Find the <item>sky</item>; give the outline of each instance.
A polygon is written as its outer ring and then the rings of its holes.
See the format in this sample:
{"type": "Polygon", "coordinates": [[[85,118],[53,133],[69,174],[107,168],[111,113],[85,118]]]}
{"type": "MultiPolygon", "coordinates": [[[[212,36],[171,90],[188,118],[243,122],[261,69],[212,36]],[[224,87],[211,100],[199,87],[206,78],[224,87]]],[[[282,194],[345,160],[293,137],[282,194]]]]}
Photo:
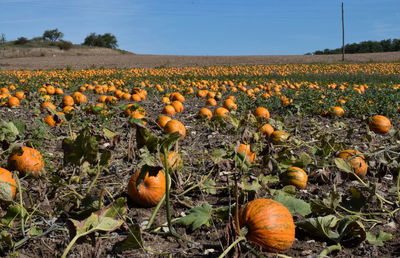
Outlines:
{"type": "MultiPolygon", "coordinates": [[[[22,36],[29,38],[41,36],[45,30],[56,29],[64,33],[64,39],[80,45],[86,36],[93,32],[98,34],[111,33],[115,35],[118,41],[119,48],[140,54],[189,55],[284,55],[303,54],[327,48],[333,49],[341,46],[341,1],[335,0],[96,0],[0,0],[0,34],[4,33],[7,40],[14,40],[22,36]]],[[[345,43],[351,43],[372,40],[377,41],[390,38],[400,38],[400,0],[344,0],[345,14],[345,43]]]]}

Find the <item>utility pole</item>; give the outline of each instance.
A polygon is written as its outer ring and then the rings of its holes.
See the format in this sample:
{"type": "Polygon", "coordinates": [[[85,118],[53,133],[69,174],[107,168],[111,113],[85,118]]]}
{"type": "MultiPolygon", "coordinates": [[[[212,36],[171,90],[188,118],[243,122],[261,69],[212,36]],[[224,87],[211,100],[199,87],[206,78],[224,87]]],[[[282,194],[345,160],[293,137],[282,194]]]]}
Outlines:
{"type": "Polygon", "coordinates": [[[344,4],[343,1],[341,6],[342,14],[342,62],[344,62],[345,58],[344,60],[345,50],[345,41],[344,36],[345,38],[344,23],[344,4]]]}

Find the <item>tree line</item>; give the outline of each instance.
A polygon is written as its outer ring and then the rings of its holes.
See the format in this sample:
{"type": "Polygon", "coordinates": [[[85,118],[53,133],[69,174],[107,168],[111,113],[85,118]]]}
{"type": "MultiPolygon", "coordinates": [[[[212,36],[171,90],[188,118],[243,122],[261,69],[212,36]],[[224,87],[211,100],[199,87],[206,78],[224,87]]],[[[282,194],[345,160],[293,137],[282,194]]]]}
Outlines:
{"type": "MultiPolygon", "coordinates": [[[[387,52],[400,51],[400,39],[387,39],[379,41],[363,41],[359,43],[345,44],[345,53],[353,54],[354,53],[368,53],[383,52],[387,52]]],[[[311,54],[317,55],[332,54],[338,54],[342,53],[342,48],[338,48],[334,49],[330,49],[318,50],[311,54]]]]}
{"type": "MultiPolygon", "coordinates": [[[[63,40],[64,34],[56,28],[52,30],[46,30],[41,37],[32,38],[30,40],[25,37],[20,37],[16,40],[11,42],[16,45],[24,45],[31,42],[50,42],[50,45],[58,46],[62,49],[68,50],[74,46],[70,41],[63,40]]],[[[102,34],[90,33],[84,40],[82,44],[88,46],[110,48],[115,49],[118,47],[118,43],[117,39],[114,34],[108,33],[102,34]]],[[[3,32],[0,37],[0,44],[7,43],[6,38],[3,32]]]]}

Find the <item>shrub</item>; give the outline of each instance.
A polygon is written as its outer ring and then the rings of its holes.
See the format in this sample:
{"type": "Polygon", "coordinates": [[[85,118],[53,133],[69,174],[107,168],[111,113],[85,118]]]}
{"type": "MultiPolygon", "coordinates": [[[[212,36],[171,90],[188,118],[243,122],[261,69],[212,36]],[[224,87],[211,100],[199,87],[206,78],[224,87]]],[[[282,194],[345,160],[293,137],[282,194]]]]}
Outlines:
{"type": "Polygon", "coordinates": [[[14,43],[16,45],[21,45],[26,44],[30,41],[26,38],[24,37],[19,37],[14,43]]]}
{"type": "Polygon", "coordinates": [[[57,47],[58,45],[59,49],[64,50],[70,50],[73,46],[73,44],[69,41],[60,41],[59,43],[58,41],[57,47]]]}

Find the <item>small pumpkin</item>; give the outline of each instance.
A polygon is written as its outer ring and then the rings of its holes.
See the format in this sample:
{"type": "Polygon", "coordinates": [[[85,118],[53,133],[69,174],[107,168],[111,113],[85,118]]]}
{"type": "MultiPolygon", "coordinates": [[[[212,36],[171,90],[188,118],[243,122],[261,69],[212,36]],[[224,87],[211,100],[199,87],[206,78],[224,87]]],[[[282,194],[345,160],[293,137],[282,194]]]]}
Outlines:
{"type": "Polygon", "coordinates": [[[269,124],[264,124],[263,126],[259,128],[259,132],[268,137],[270,137],[274,131],[274,128],[269,124]]]}
{"type": "Polygon", "coordinates": [[[334,107],[330,109],[330,114],[335,117],[340,117],[344,115],[345,114],[345,110],[341,107],[337,106],[334,107]]]}
{"type": "Polygon", "coordinates": [[[375,115],[369,119],[369,126],[370,130],[378,134],[384,134],[388,133],[391,127],[391,122],[387,117],[380,115],[375,115]]]}
{"type": "Polygon", "coordinates": [[[237,109],[237,105],[235,103],[232,99],[226,99],[223,103],[224,108],[225,108],[229,110],[235,110],[237,109]]]}
{"type": "Polygon", "coordinates": [[[35,176],[39,176],[45,164],[43,158],[41,154],[38,150],[28,147],[21,147],[19,151],[11,155],[8,160],[8,168],[12,170],[16,170],[24,174],[31,174],[35,176]]]}
{"type": "Polygon", "coordinates": [[[170,95],[170,99],[173,101],[178,101],[182,103],[185,102],[185,98],[182,94],[178,92],[175,92],[170,95]]]}
{"type": "Polygon", "coordinates": [[[298,167],[289,167],[285,172],[280,175],[280,178],[283,184],[288,185],[293,185],[297,187],[299,189],[305,189],[307,185],[308,180],[308,176],[306,172],[302,169],[298,167]]]}
{"type": "Polygon", "coordinates": [[[53,103],[49,102],[43,102],[40,107],[41,107],[41,109],[45,110],[47,109],[56,110],[56,107],[53,103]]]}
{"type": "Polygon", "coordinates": [[[170,117],[164,115],[160,115],[157,120],[157,124],[162,128],[164,128],[168,121],[172,120],[171,119],[170,117]]]}
{"type": "Polygon", "coordinates": [[[162,114],[171,115],[172,115],[176,114],[176,110],[175,110],[174,106],[170,105],[167,105],[163,108],[162,113],[162,114]]]}
{"type": "Polygon", "coordinates": [[[223,107],[219,107],[215,109],[214,112],[214,116],[219,117],[225,117],[229,114],[229,110],[223,107]]]}
{"type": "Polygon", "coordinates": [[[176,100],[171,103],[171,104],[174,108],[177,113],[180,113],[184,111],[184,104],[183,106],[182,102],[176,100]]]}
{"type": "Polygon", "coordinates": [[[199,111],[198,115],[200,118],[207,119],[211,119],[213,115],[211,110],[207,108],[201,108],[199,111]]]}
{"type": "Polygon", "coordinates": [[[281,144],[287,141],[290,135],[290,134],[284,131],[276,130],[271,135],[272,142],[275,144],[281,144]]]}
{"type": "Polygon", "coordinates": [[[247,240],[257,243],[265,250],[270,251],[285,251],[291,247],[295,238],[295,226],[292,215],[286,207],[278,202],[270,199],[256,199],[246,204],[240,213],[239,220],[240,228],[245,227],[249,230],[246,235],[247,240]]]}
{"type": "Polygon", "coordinates": [[[72,97],[68,95],[66,95],[65,97],[64,95],[62,102],[64,107],[67,106],[72,106],[74,105],[74,101],[73,97],[72,97]]]}
{"type": "Polygon", "coordinates": [[[217,101],[213,98],[209,98],[206,102],[205,104],[209,106],[216,106],[217,105],[217,101]]]}
{"type": "Polygon", "coordinates": [[[20,106],[20,100],[16,97],[10,97],[8,100],[7,105],[8,103],[8,107],[16,107],[20,106]]]}
{"type": "Polygon", "coordinates": [[[359,177],[363,177],[367,174],[368,168],[368,166],[364,159],[364,156],[361,155],[357,156],[360,152],[353,150],[346,150],[339,152],[337,156],[343,159],[348,162],[348,163],[353,169],[355,174],[359,176],[359,177]]]}
{"type": "Polygon", "coordinates": [[[157,205],[160,200],[161,200],[165,193],[166,187],[165,181],[166,179],[163,171],[151,170],[147,172],[142,182],[137,185],[137,180],[142,170],[137,170],[131,177],[128,184],[128,194],[134,203],[140,206],[145,207],[152,207],[157,205]]]}
{"type": "Polygon", "coordinates": [[[11,201],[15,198],[17,189],[16,186],[17,185],[16,180],[13,178],[13,174],[9,171],[3,168],[0,168],[0,200],[7,201],[11,201]]]}
{"type": "Polygon", "coordinates": [[[267,119],[270,118],[270,114],[268,110],[269,109],[267,109],[263,107],[257,107],[254,111],[253,113],[255,117],[267,119]]]}
{"type": "Polygon", "coordinates": [[[236,151],[245,155],[247,159],[250,163],[255,161],[256,155],[254,152],[251,152],[251,146],[248,144],[243,144],[243,143],[239,145],[236,151]]]}

